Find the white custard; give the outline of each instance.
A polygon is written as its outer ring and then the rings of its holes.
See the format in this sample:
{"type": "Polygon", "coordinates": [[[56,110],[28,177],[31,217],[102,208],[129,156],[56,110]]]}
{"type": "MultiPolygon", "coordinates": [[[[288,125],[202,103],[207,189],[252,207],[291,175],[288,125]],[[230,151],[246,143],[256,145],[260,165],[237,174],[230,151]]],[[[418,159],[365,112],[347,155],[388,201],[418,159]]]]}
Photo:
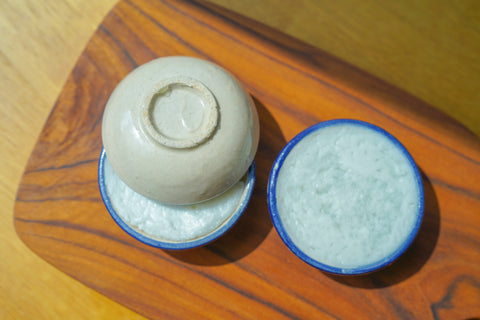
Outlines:
{"type": "Polygon", "coordinates": [[[106,158],[105,160],[104,169],[105,184],[109,198],[117,214],[130,226],[139,230],[151,238],[156,238],[161,241],[172,242],[183,242],[197,239],[208,235],[220,227],[235,213],[243,195],[245,182],[243,178],[231,188],[221,195],[211,200],[192,205],[168,205],[148,198],[134,191],[119,178],[106,158]]]}
{"type": "Polygon", "coordinates": [[[279,172],[276,188],[276,198],[279,215],[283,225],[294,244],[307,255],[321,263],[338,268],[353,268],[377,262],[396,251],[409,236],[416,222],[419,205],[419,192],[414,170],[406,155],[384,135],[367,127],[351,124],[337,124],[324,127],[302,139],[291,151],[286,158],[279,172]]]}

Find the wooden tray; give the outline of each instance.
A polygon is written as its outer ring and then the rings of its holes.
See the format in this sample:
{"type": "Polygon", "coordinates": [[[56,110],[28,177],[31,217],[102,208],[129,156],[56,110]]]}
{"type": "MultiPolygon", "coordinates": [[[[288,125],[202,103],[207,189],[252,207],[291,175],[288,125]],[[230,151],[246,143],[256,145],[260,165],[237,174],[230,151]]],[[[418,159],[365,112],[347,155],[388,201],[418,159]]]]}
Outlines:
{"type": "Polygon", "coordinates": [[[15,226],[19,236],[33,251],[59,269],[116,301],[148,317],[195,319],[204,317],[223,319],[246,318],[256,319],[309,318],[418,318],[463,319],[480,316],[480,145],[478,139],[457,123],[415,98],[321,51],[245,18],[203,2],[123,0],[109,14],[91,39],[72,72],[43,130],[30,159],[18,192],[14,216],[15,226]],[[118,82],[135,67],[157,57],[168,55],[189,55],[208,59],[228,69],[244,83],[255,99],[261,122],[261,141],[256,159],[257,181],[252,200],[245,214],[228,234],[206,247],[182,252],[169,252],[147,246],[128,236],[111,219],[101,200],[97,185],[97,163],[101,148],[101,117],[106,100],[118,82]],[[376,124],[390,131],[409,149],[422,171],[426,194],[425,218],[418,236],[411,248],[392,266],[368,276],[338,277],[322,273],[299,260],[288,250],[272,227],[266,201],[267,178],[273,161],[286,142],[307,126],[332,118],[356,118],[376,124]]]}

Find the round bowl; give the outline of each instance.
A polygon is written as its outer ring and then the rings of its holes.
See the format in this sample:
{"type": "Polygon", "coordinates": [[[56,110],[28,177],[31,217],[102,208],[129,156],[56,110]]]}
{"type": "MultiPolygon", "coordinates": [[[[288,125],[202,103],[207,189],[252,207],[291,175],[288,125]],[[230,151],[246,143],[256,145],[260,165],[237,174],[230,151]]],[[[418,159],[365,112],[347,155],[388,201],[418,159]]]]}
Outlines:
{"type": "Polygon", "coordinates": [[[268,182],[268,206],[273,223],[282,240],[292,252],[305,262],[325,272],[342,275],[355,275],[373,272],[389,265],[405,252],[416,236],[422,222],[424,205],[424,192],[420,173],[413,159],[407,150],[395,137],[377,126],[357,120],[340,119],[323,122],[306,129],[290,141],[280,153],[273,165],[268,182]]]}
{"type": "Polygon", "coordinates": [[[229,189],[246,173],[254,158],[258,146],[259,134],[259,126],[258,117],[253,100],[240,83],[227,71],[215,64],[201,59],[190,57],[173,56],[158,58],[136,68],[121,81],[110,96],[105,108],[102,125],[102,141],[110,162],[115,171],[124,182],[137,192],[149,198],[170,204],[189,204],[198,203],[213,198],[229,189]]]}
{"type": "MultiPolygon", "coordinates": [[[[110,176],[115,174],[108,161],[105,149],[102,149],[98,169],[98,177],[100,192],[104,203],[113,220],[128,234],[134,238],[144,243],[157,248],[172,250],[178,250],[189,249],[205,245],[215,240],[227,232],[238,220],[246,208],[252,194],[255,181],[255,167],[253,162],[245,176],[240,180],[244,182],[243,189],[234,210],[228,214],[227,218],[208,232],[192,239],[184,240],[179,240],[163,239],[160,237],[149,234],[137,226],[129,222],[120,214],[118,209],[124,209],[123,204],[117,203],[111,196],[108,190],[108,182],[112,183],[112,178],[105,173],[108,168],[110,176]]],[[[135,197],[135,201],[148,202],[161,204],[154,200],[147,198],[140,194],[136,193],[124,184],[124,189],[128,189],[127,193],[123,192],[122,196],[127,195],[125,201],[130,201],[129,197],[135,197]]],[[[191,207],[190,206],[178,206],[176,207],[191,207]]],[[[115,179],[120,179],[116,176],[115,179]]]]}

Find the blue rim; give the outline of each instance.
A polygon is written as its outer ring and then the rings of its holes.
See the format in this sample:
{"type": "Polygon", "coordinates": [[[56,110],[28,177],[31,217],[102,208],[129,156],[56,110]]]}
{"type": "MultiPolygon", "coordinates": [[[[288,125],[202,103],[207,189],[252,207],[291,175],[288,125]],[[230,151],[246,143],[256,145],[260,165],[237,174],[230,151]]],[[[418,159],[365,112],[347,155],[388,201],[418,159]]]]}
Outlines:
{"type": "Polygon", "coordinates": [[[227,232],[238,220],[245,210],[248,204],[252,194],[255,182],[255,166],[253,162],[248,171],[247,183],[240,203],[236,212],[230,217],[228,221],[219,228],[205,237],[185,242],[170,242],[162,241],[148,237],[140,233],[127,224],[118,214],[114,208],[107,192],[106,187],[104,173],[104,166],[107,155],[104,148],[102,148],[101,154],[99,159],[98,172],[98,179],[99,187],[102,199],[109,213],[115,222],[128,234],[134,238],[148,245],[162,249],[175,250],[191,249],[205,245],[215,240],[227,232]]]}
{"type": "Polygon", "coordinates": [[[267,194],[268,194],[268,205],[271,218],[276,229],[282,240],[293,253],[305,262],[319,269],[330,273],[344,275],[356,275],[369,273],[385,267],[392,263],[407,250],[415,238],[419,230],[423,218],[424,204],[424,193],[422,179],[419,170],[412,157],[405,147],[393,136],[389,133],[381,128],[369,123],[363,121],[350,119],[337,119],[319,123],[306,129],[293,138],[282,150],[274,162],[269,178],[267,194]],[[309,135],[325,127],[345,124],[356,125],[368,128],[386,137],[405,155],[414,171],[415,179],[418,189],[418,204],[417,219],[409,235],[402,245],[389,255],[379,261],[363,266],[352,268],[339,268],[324,264],[310,257],[297,247],[292,240],[283,225],[279,215],[276,198],[276,188],[278,175],[286,158],[292,149],[303,139],[309,135]]]}

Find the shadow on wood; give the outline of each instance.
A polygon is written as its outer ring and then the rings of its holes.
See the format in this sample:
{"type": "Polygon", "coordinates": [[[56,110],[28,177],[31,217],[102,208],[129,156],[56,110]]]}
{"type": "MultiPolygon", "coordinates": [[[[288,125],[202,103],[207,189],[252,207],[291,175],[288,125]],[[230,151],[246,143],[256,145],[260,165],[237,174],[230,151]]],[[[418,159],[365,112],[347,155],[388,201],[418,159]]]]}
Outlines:
{"type": "Polygon", "coordinates": [[[255,104],[259,115],[260,127],[260,140],[258,149],[255,160],[256,170],[256,179],[255,186],[250,203],[242,216],[236,224],[224,236],[204,247],[183,251],[165,251],[173,257],[187,263],[199,265],[220,265],[233,262],[247,255],[261,244],[272,228],[272,224],[268,210],[267,199],[267,187],[269,174],[274,161],[286,142],[278,124],[268,110],[259,100],[254,98],[255,104]]]}

